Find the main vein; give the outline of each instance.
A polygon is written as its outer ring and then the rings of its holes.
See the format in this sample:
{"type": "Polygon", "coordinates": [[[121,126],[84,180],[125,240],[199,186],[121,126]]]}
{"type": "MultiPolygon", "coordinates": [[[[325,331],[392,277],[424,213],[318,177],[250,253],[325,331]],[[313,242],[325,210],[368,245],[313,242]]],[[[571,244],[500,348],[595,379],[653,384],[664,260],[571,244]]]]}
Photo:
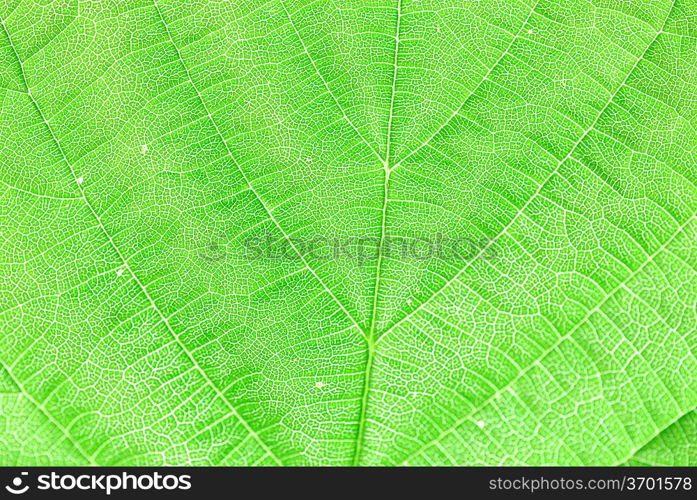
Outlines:
{"type": "Polygon", "coordinates": [[[378,301],[381,273],[386,235],[386,229],[387,209],[389,197],[390,164],[391,138],[398,68],[400,23],[401,19],[401,0],[398,0],[392,82],[385,155],[384,166],[384,195],[381,216],[381,233],[377,251],[378,258],[376,266],[376,274],[370,322],[367,338],[367,359],[364,380],[364,386],[360,404],[360,412],[358,424],[358,432],[353,460],[354,466],[359,464],[362,451],[366,428],[367,411],[370,387],[371,382],[377,336],[378,301]]]}

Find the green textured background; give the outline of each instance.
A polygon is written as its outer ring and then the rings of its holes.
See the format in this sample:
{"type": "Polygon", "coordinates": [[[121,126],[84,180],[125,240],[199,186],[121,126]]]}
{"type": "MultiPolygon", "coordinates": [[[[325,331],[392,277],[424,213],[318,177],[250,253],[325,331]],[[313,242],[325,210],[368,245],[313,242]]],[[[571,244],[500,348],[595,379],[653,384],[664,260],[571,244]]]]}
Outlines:
{"type": "Polygon", "coordinates": [[[0,461],[1,465],[486,464],[697,464],[697,4],[696,0],[385,1],[1,1],[0,8],[0,461]],[[496,257],[458,262],[437,258],[324,259],[293,246],[296,258],[247,261],[234,256],[251,235],[295,239],[368,237],[377,242],[391,235],[412,239],[436,233],[496,242],[496,257]]]}

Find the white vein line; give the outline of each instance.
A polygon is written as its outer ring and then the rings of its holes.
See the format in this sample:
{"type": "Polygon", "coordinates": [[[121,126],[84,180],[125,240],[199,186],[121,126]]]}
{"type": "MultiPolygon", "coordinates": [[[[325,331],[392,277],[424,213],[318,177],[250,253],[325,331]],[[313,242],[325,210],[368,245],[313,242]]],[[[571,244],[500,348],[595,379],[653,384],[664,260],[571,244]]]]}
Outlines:
{"type": "MultiPolygon", "coordinates": [[[[663,26],[655,33],[654,37],[634,63],[623,80],[615,90],[589,127],[584,132],[572,147],[568,153],[556,166],[539,185],[536,190],[516,213],[506,226],[494,237],[490,239],[491,243],[495,241],[503,235],[508,233],[509,230],[528,207],[539,195],[545,186],[558,171],[565,162],[570,159],[575,151],[591,130],[593,130],[598,122],[619,92],[624,86],[640,62],[657,39],[666,23],[672,11],[672,7],[663,22],[663,26]]],[[[434,297],[439,294],[457,280],[473,263],[478,261],[489,249],[490,245],[486,245],[477,255],[465,264],[465,266],[435,292],[432,294],[430,299],[424,301],[416,308],[401,319],[393,324],[378,340],[378,342],[384,338],[406,319],[412,316],[422,309],[422,307],[434,297]]]]}
{"type": "MultiPolygon", "coordinates": [[[[10,190],[12,190],[28,195],[43,199],[46,199],[63,202],[64,201],[68,201],[79,200],[79,197],[60,197],[48,195],[31,191],[8,183],[1,179],[0,178],[0,183],[7,187],[10,190]]],[[[23,95],[26,95],[26,92],[22,92],[23,95]]]]}
{"type": "Polygon", "coordinates": [[[395,101],[398,67],[398,62],[400,42],[401,2],[401,0],[398,0],[397,11],[397,17],[395,43],[395,52],[393,62],[393,74],[391,90],[391,98],[388,119],[387,139],[385,159],[385,168],[389,168],[391,139],[392,127],[394,115],[394,105],[395,101]]]}
{"type": "Polygon", "coordinates": [[[591,318],[611,298],[648,265],[683,231],[685,227],[695,220],[697,214],[693,214],[657,249],[634,271],[630,274],[591,309],[567,333],[560,337],[524,369],[480,404],[471,410],[464,416],[457,420],[435,438],[425,443],[402,461],[403,465],[429,447],[456,429],[460,425],[487,406],[505,391],[511,387],[532,369],[540,364],[547,356],[553,352],[565,341],[571,338],[573,334],[591,318]]]}
{"type": "MultiPolygon", "coordinates": [[[[204,380],[238,420],[250,435],[254,436],[262,448],[274,458],[281,466],[281,461],[242,417],[232,405],[229,400],[212,381],[190,352],[172,327],[167,318],[155,302],[144,285],[137,276],[105,227],[100,218],[87,198],[81,183],[77,182],[78,177],[72,164],[68,159],[53,130],[32,94],[25,77],[23,65],[6,29],[5,30],[20,67],[24,83],[28,94],[40,117],[46,126],[63,159],[68,166],[79,190],[83,201],[97,222],[101,230],[108,240],[112,247],[124,264],[125,269],[129,272],[166,327],[177,343],[204,380]]],[[[2,24],[4,29],[4,20],[2,24]]]]}
{"type": "Polygon", "coordinates": [[[477,85],[463,101],[461,105],[455,110],[445,122],[420,145],[409,153],[396,164],[393,168],[397,168],[400,164],[408,159],[415,154],[426,145],[457,116],[465,105],[471,98],[488,79],[491,74],[499,65],[504,58],[511,50],[516,40],[519,38],[528,22],[532,16],[540,0],[537,0],[528,14],[517,34],[512,39],[509,44],[501,55],[489,69],[481,80],[477,85]]]}
{"type": "Polygon", "coordinates": [[[313,58],[310,54],[302,37],[299,31],[296,27],[290,13],[287,9],[283,0],[279,1],[289,21],[299,40],[304,51],[311,63],[316,73],[319,77],[330,95],[336,104],[345,119],[348,123],[361,139],[377,157],[380,162],[383,163],[383,158],[367,140],[354,124],[347,114],[325,79],[319,70],[313,58]]]}
{"type": "Polygon", "coordinates": [[[395,51],[393,63],[392,93],[388,121],[386,152],[384,163],[384,198],[381,214],[381,232],[376,269],[376,273],[369,330],[366,338],[367,342],[368,356],[364,377],[364,382],[358,424],[358,430],[353,459],[353,466],[359,465],[362,450],[366,427],[367,412],[376,342],[376,328],[378,312],[378,299],[383,258],[383,253],[386,237],[386,220],[389,192],[390,170],[389,166],[390,140],[397,77],[402,0],[398,0],[397,9],[397,19],[395,33],[395,51]]]}
{"type": "Polygon", "coordinates": [[[693,408],[686,411],[682,414],[678,414],[675,418],[671,419],[668,423],[656,432],[641,445],[636,447],[626,456],[622,459],[616,462],[615,466],[619,466],[624,464],[628,461],[634,459],[636,455],[672,426],[679,423],[682,419],[697,411],[693,408]]]}
{"type": "Polygon", "coordinates": [[[153,4],[163,25],[173,47],[176,52],[189,81],[197,95],[203,107],[222,142],[230,158],[236,166],[251,191],[259,201],[271,220],[280,231],[291,247],[300,258],[309,271],[314,276],[343,312],[359,331],[364,335],[363,329],[359,326],[357,322],[332,291],[324,282],[310,265],[278,222],[262,198],[256,190],[232,153],[215,120],[209,110],[202,96],[193,80],[176,44],[171,36],[169,29],[161,13],[156,0],[153,0],[153,4]]]}

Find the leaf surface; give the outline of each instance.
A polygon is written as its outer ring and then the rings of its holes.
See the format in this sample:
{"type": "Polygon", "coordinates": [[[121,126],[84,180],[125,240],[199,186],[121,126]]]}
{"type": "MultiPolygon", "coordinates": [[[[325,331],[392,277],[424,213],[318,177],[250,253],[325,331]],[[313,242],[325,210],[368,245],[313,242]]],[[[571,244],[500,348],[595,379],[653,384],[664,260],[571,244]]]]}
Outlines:
{"type": "Polygon", "coordinates": [[[52,2],[8,1],[0,5],[0,268],[0,459],[4,465],[482,465],[694,464],[697,359],[697,4],[694,0],[610,1],[483,0],[475,2],[396,0],[218,2],[159,0],[125,2],[61,0],[52,2]],[[476,244],[469,257],[455,259],[431,250],[443,238],[476,244]],[[407,253],[384,250],[393,239],[411,244],[407,253]]]}

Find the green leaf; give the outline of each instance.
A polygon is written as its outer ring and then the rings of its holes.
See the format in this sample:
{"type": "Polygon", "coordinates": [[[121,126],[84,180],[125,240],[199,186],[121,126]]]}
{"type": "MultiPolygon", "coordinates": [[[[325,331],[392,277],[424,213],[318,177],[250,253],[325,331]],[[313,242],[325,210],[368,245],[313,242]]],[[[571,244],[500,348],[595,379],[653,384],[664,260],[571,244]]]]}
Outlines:
{"type": "Polygon", "coordinates": [[[694,464],[697,459],[694,418],[697,401],[697,4],[695,0],[449,1],[403,0],[283,1],[5,1],[0,6],[0,464],[198,465],[694,464]]]}
{"type": "Polygon", "coordinates": [[[685,415],[670,426],[639,450],[625,463],[630,466],[669,466],[673,465],[696,466],[697,451],[694,437],[697,433],[697,412],[693,411],[685,415]]]}

